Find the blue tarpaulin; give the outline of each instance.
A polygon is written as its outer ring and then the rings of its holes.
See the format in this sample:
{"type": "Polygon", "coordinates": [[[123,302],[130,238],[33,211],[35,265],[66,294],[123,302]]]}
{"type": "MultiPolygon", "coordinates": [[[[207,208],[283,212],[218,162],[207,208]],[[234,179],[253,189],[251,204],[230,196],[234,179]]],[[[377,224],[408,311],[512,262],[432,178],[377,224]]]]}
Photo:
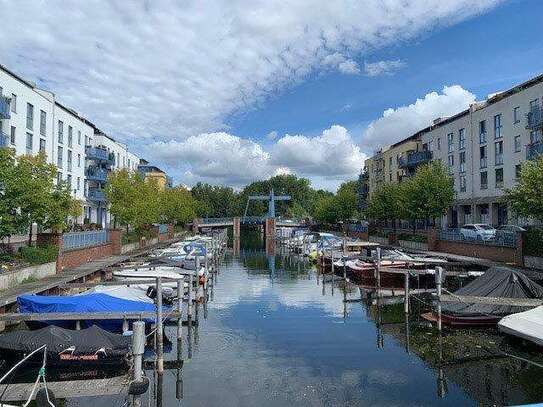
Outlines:
{"type": "MultiPolygon", "coordinates": [[[[65,296],[23,295],[17,298],[20,313],[44,313],[67,312],[78,312],[82,313],[89,312],[121,312],[156,311],[155,305],[147,302],[133,301],[120,298],[101,293],[94,293],[92,294],[65,296]]],[[[96,321],[91,320],[87,321],[82,321],[82,328],[97,325],[109,331],[118,331],[122,329],[122,320],[100,320],[96,321]]],[[[50,324],[66,327],[74,324],[73,322],[67,321],[49,321],[50,324]]]]}

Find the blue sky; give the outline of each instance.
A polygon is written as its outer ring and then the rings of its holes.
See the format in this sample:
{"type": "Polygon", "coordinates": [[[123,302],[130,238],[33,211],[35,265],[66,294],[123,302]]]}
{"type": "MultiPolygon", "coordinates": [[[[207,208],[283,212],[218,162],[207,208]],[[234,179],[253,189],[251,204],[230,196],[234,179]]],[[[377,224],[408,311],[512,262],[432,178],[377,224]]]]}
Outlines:
{"type": "Polygon", "coordinates": [[[57,94],[58,98],[139,154],[167,170],[180,183],[190,185],[198,181],[236,186],[285,172],[310,178],[315,186],[334,190],[340,182],[354,178],[360,172],[365,158],[380,146],[396,141],[429,124],[434,118],[451,115],[490,93],[503,90],[543,72],[543,27],[539,18],[543,13],[543,2],[536,0],[391,0],[384,6],[381,0],[331,2],[326,0],[275,0],[246,2],[242,0],[216,0],[211,2],[162,0],[122,3],[100,0],[93,4],[77,3],[77,7],[61,7],[60,0],[47,2],[0,0],[4,16],[0,36],[0,62],[57,94]]]}

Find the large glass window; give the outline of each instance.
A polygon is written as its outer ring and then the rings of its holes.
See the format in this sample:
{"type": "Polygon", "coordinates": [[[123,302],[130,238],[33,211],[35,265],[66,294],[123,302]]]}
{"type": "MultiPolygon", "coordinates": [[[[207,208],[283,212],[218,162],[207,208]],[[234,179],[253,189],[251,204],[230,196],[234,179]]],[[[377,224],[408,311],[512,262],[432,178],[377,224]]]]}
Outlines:
{"type": "Polygon", "coordinates": [[[481,144],[487,143],[486,142],[486,120],[483,120],[479,122],[479,140],[481,144]]]}
{"type": "Polygon", "coordinates": [[[64,130],[63,124],[64,124],[63,122],[59,120],[58,123],[58,142],[59,144],[63,144],[63,128],[64,130]]]}
{"type": "Polygon", "coordinates": [[[459,132],[459,150],[463,150],[465,147],[465,129],[460,129],[459,132]]]}
{"type": "Polygon", "coordinates": [[[453,133],[449,133],[447,136],[448,148],[448,152],[450,152],[454,151],[454,135],[453,133]]]}
{"type": "Polygon", "coordinates": [[[39,145],[39,151],[45,153],[46,149],[46,140],[42,138],[40,138],[39,145]]]}
{"type": "Polygon", "coordinates": [[[67,152],[67,169],[68,171],[72,171],[72,152],[73,151],[69,150],[67,152]]]}
{"type": "Polygon", "coordinates": [[[487,173],[488,172],[484,171],[480,173],[480,188],[483,189],[487,189],[488,187],[488,178],[487,173]]]}
{"type": "Polygon", "coordinates": [[[494,116],[494,133],[495,139],[498,139],[502,137],[502,115],[500,114],[494,116]]]}
{"type": "Polygon", "coordinates": [[[459,180],[460,192],[465,192],[466,190],[466,179],[465,175],[460,175],[459,180]]]}
{"type": "Polygon", "coordinates": [[[73,140],[73,130],[72,126],[68,126],[68,147],[71,148],[72,148],[73,140]]]}
{"type": "Polygon", "coordinates": [[[520,107],[515,107],[513,110],[513,123],[516,124],[520,122],[520,107]]]}
{"type": "Polygon", "coordinates": [[[26,133],[26,153],[29,155],[31,155],[33,151],[33,137],[32,133],[26,133]]]}
{"type": "Polygon", "coordinates": [[[461,151],[459,155],[460,167],[460,171],[461,173],[465,172],[465,169],[466,155],[465,151],[461,151]]]}
{"type": "Polygon", "coordinates": [[[495,174],[496,188],[502,188],[503,186],[503,168],[499,168],[495,170],[495,174]]]}
{"type": "Polygon", "coordinates": [[[481,146],[480,149],[480,168],[486,168],[487,166],[487,150],[486,152],[487,147],[485,146],[481,146]]]}
{"type": "Polygon", "coordinates": [[[42,110],[40,110],[40,135],[45,136],[46,134],[46,112],[42,110]]]}
{"type": "Polygon", "coordinates": [[[26,126],[28,130],[33,130],[34,112],[34,107],[32,104],[28,103],[27,104],[27,109],[26,126]]]}
{"type": "Polygon", "coordinates": [[[521,150],[521,137],[522,136],[518,135],[514,137],[514,152],[520,152],[521,150]]]}
{"type": "Polygon", "coordinates": [[[63,166],[63,147],[60,147],[59,145],[57,152],[57,164],[58,168],[62,168],[63,166]]]}
{"type": "Polygon", "coordinates": [[[11,126],[10,133],[10,141],[12,145],[15,145],[16,141],[16,128],[15,126],[11,126]]]}
{"type": "Polygon", "coordinates": [[[13,113],[17,113],[17,96],[16,94],[12,94],[11,96],[11,100],[10,104],[11,112],[13,113]]]}
{"type": "Polygon", "coordinates": [[[495,165],[502,165],[503,163],[503,141],[500,141],[495,143],[495,165]]]}

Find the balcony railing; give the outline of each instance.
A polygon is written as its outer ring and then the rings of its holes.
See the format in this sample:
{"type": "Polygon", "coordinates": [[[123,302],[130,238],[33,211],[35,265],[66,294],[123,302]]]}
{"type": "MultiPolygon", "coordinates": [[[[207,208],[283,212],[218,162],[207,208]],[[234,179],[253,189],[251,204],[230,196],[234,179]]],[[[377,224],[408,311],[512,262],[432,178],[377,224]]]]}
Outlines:
{"type": "Polygon", "coordinates": [[[526,128],[533,131],[538,130],[543,128],[543,108],[539,106],[534,106],[527,115],[527,123],[526,128]]]}
{"type": "Polygon", "coordinates": [[[109,165],[114,165],[115,161],[115,157],[113,153],[110,153],[106,150],[101,148],[86,146],[85,150],[86,158],[94,160],[102,161],[109,165]]]}
{"type": "Polygon", "coordinates": [[[87,180],[91,181],[102,182],[106,182],[108,173],[108,171],[104,169],[89,167],[86,172],[86,176],[87,180]]]}
{"type": "Polygon", "coordinates": [[[88,192],[87,197],[89,201],[100,202],[104,202],[106,201],[106,197],[104,192],[100,189],[93,188],[89,188],[88,192]]]}
{"type": "Polygon", "coordinates": [[[4,96],[0,96],[0,120],[9,119],[10,119],[10,107],[11,99],[8,98],[4,96]]]}
{"type": "Polygon", "coordinates": [[[532,143],[526,146],[526,156],[527,160],[530,160],[535,159],[542,155],[543,155],[543,142],[539,141],[541,142],[538,142],[532,143]]]}
{"type": "Polygon", "coordinates": [[[416,167],[417,166],[427,162],[432,159],[432,152],[424,150],[425,151],[417,151],[408,153],[407,157],[403,157],[399,158],[398,164],[400,168],[416,167]]]}

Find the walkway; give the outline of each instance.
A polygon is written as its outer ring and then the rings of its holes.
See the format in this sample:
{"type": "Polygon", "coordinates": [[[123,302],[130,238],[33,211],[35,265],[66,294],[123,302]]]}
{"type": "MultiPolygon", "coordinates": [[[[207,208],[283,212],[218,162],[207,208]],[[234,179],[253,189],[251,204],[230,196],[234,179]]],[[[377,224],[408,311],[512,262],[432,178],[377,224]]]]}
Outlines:
{"type": "Polygon", "coordinates": [[[64,270],[63,272],[35,281],[21,284],[9,289],[0,292],[0,307],[8,306],[12,304],[16,303],[17,297],[24,294],[37,294],[79,279],[90,275],[96,272],[145,253],[155,248],[170,244],[181,239],[175,238],[138,250],[126,255],[116,255],[103,258],[86,263],[73,269],[64,270]]]}

